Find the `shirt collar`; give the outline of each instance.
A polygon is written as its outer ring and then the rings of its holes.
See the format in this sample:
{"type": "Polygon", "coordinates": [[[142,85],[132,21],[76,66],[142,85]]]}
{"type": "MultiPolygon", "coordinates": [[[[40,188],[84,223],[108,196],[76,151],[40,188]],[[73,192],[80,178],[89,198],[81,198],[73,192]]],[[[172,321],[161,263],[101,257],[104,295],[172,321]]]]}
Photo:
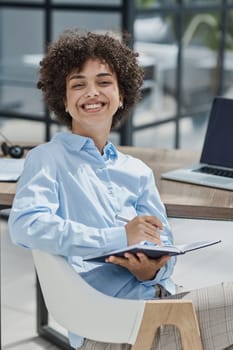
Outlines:
{"type": "Polygon", "coordinates": [[[110,142],[108,142],[104,148],[104,152],[103,156],[105,160],[110,160],[108,159],[115,160],[118,158],[118,154],[115,146],[110,142]]]}
{"type": "MultiPolygon", "coordinates": [[[[94,143],[92,139],[90,138],[69,132],[60,132],[55,135],[53,139],[56,141],[56,139],[63,139],[72,149],[78,152],[82,149],[92,149],[96,148],[94,143]]],[[[105,160],[109,159],[114,160],[118,158],[118,155],[116,147],[110,142],[108,142],[104,148],[104,152],[103,156],[105,160]]]]}

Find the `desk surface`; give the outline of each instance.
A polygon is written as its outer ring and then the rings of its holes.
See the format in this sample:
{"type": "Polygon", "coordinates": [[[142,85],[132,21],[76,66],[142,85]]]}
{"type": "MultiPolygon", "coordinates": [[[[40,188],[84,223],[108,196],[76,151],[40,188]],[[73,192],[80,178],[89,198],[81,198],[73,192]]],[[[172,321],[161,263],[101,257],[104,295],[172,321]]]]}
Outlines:
{"type": "Polygon", "coordinates": [[[161,173],[186,165],[194,164],[198,162],[200,158],[200,154],[195,151],[186,150],[164,149],[141,148],[133,147],[120,147],[123,152],[128,153],[141,159],[153,169],[158,188],[162,199],[166,207],[168,216],[173,217],[198,218],[208,219],[233,220],[233,192],[209,187],[167,180],[160,178],[161,173]]]}
{"type": "MultiPolygon", "coordinates": [[[[195,185],[160,179],[160,174],[163,172],[180,167],[180,166],[193,164],[197,162],[199,158],[199,154],[195,151],[179,150],[154,149],[150,148],[126,147],[119,147],[124,152],[140,158],[153,169],[161,197],[166,207],[168,216],[174,217],[198,218],[228,220],[233,220],[233,192],[230,191],[195,185]]],[[[11,206],[14,196],[16,188],[16,183],[9,183],[5,182],[0,184],[0,208],[11,206]]]]}

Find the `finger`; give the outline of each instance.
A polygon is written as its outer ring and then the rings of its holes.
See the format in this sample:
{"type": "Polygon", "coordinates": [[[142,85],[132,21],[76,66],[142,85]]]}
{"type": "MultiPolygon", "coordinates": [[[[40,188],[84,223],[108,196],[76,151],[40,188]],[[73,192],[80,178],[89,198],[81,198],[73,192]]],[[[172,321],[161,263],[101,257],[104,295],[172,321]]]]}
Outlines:
{"type": "Polygon", "coordinates": [[[157,259],[153,258],[149,258],[146,254],[142,253],[138,253],[136,254],[138,258],[140,261],[141,262],[146,262],[150,261],[151,262],[155,262],[153,263],[157,266],[161,266],[159,265],[163,266],[168,260],[170,260],[171,257],[169,255],[163,256],[162,257],[157,259]]]}
{"type": "Polygon", "coordinates": [[[137,254],[135,254],[137,255],[126,252],[124,255],[125,258],[129,261],[131,262],[129,263],[134,263],[138,262],[137,254]]]}
{"type": "Polygon", "coordinates": [[[154,216],[149,216],[143,215],[145,216],[138,216],[134,218],[131,222],[135,221],[134,222],[136,223],[141,224],[148,224],[154,227],[162,228],[163,226],[162,222],[154,216]]]}
{"type": "Polygon", "coordinates": [[[156,226],[148,222],[144,222],[144,226],[148,231],[153,232],[158,232],[158,234],[160,229],[156,226]]]}
{"type": "Polygon", "coordinates": [[[160,227],[157,226],[152,224],[151,222],[146,221],[141,225],[143,225],[142,227],[149,233],[154,233],[152,234],[157,233],[155,234],[160,235],[161,230],[160,227]]]}
{"type": "Polygon", "coordinates": [[[164,256],[159,259],[156,259],[158,264],[158,268],[159,266],[160,268],[164,266],[167,262],[168,261],[169,261],[171,257],[167,255],[164,256]]]}
{"type": "Polygon", "coordinates": [[[147,231],[147,229],[144,233],[145,237],[145,240],[152,242],[156,244],[161,245],[161,240],[160,235],[157,231],[153,230],[154,231],[147,231]]]}
{"type": "Polygon", "coordinates": [[[125,257],[109,256],[110,257],[106,258],[105,262],[107,262],[111,263],[125,267],[128,266],[128,259],[125,257]]]}
{"type": "Polygon", "coordinates": [[[145,229],[145,234],[146,234],[151,237],[155,238],[160,239],[160,233],[159,232],[155,230],[151,230],[145,229]]]}
{"type": "Polygon", "coordinates": [[[163,224],[157,217],[153,216],[146,216],[144,217],[146,222],[148,222],[152,225],[157,227],[162,230],[163,228],[163,224]]]}
{"type": "Polygon", "coordinates": [[[138,253],[136,254],[138,259],[141,263],[149,262],[147,261],[151,260],[143,253],[138,253]]]}
{"type": "Polygon", "coordinates": [[[155,227],[150,224],[144,223],[140,228],[142,232],[146,235],[153,237],[160,238],[160,234],[156,229],[155,227]]]}

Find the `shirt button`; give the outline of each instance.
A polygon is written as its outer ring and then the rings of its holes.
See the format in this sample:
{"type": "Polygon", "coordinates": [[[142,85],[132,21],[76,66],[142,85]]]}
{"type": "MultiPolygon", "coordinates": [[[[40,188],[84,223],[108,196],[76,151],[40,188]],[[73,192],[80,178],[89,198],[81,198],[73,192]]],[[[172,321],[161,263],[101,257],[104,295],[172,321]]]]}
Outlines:
{"type": "Polygon", "coordinates": [[[113,194],[113,190],[112,187],[109,187],[108,189],[108,193],[111,194],[113,194]]]}

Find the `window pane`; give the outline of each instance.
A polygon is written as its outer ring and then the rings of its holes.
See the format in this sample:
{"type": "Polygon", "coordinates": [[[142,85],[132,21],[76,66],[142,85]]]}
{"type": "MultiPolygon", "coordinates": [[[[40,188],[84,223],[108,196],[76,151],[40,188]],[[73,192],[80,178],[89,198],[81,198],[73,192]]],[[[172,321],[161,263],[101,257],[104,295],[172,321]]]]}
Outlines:
{"type": "Polygon", "coordinates": [[[227,97],[232,98],[233,98],[233,10],[232,10],[228,12],[227,25],[227,38],[225,48],[225,55],[224,66],[223,85],[223,92],[227,97]]]}
{"type": "Polygon", "coordinates": [[[40,114],[42,111],[41,97],[36,88],[38,65],[39,60],[42,54],[43,47],[42,40],[43,31],[42,28],[42,12],[31,10],[18,10],[10,9],[1,11],[1,36],[2,48],[0,58],[0,109],[24,113],[40,114]]]}
{"type": "Polygon", "coordinates": [[[35,53],[42,52],[43,42],[42,44],[43,26],[42,28],[43,20],[43,14],[41,10],[13,9],[5,9],[1,11],[1,32],[0,32],[2,44],[3,44],[2,54],[6,58],[17,58],[17,59],[26,53],[29,54],[35,53]]]}
{"type": "MultiPolygon", "coordinates": [[[[174,148],[174,140],[175,124],[173,123],[167,123],[169,124],[162,125],[155,127],[153,127],[135,132],[134,137],[134,145],[140,147],[164,148],[174,148]]],[[[143,114],[141,117],[143,118],[143,114]]]]}
{"type": "Polygon", "coordinates": [[[206,132],[208,117],[209,117],[210,105],[209,107],[206,111],[201,114],[197,115],[192,118],[187,118],[180,120],[180,148],[187,149],[197,150],[197,151],[201,152],[206,132]]]}
{"type": "Polygon", "coordinates": [[[120,31],[121,25],[121,18],[120,14],[113,13],[109,12],[109,13],[88,12],[84,11],[70,12],[65,12],[55,11],[53,20],[54,20],[53,32],[56,36],[60,33],[65,29],[70,28],[74,28],[76,27],[82,30],[99,31],[120,31]]]}
{"type": "Polygon", "coordinates": [[[186,23],[186,27],[183,38],[184,55],[183,60],[183,76],[182,85],[183,89],[182,98],[182,109],[185,114],[194,113],[194,114],[198,113],[203,114],[207,109],[213,98],[218,92],[219,77],[218,73],[219,69],[219,49],[221,33],[220,32],[220,17],[219,13],[211,12],[207,13],[191,15],[186,23]]]}
{"type": "Polygon", "coordinates": [[[27,87],[25,81],[19,81],[13,80],[11,84],[7,81],[7,83],[3,84],[0,89],[1,93],[0,94],[0,109],[6,111],[14,112],[18,113],[27,115],[31,116],[35,115],[39,117],[43,118],[43,105],[41,101],[42,100],[41,93],[35,86],[35,84],[30,83],[27,87]],[[15,85],[18,84],[19,86],[15,85]]]}
{"type": "Polygon", "coordinates": [[[223,1],[219,0],[185,0],[184,3],[189,4],[204,5],[212,5],[219,4],[223,1]]]}
{"type": "Polygon", "coordinates": [[[112,6],[121,5],[121,1],[124,1],[122,0],[110,0],[112,1],[106,0],[70,0],[66,1],[62,0],[52,0],[53,3],[58,4],[64,4],[64,5],[68,4],[85,5],[108,5],[112,6]]]}
{"type": "Polygon", "coordinates": [[[173,28],[174,24],[174,16],[168,16],[165,18],[162,16],[151,16],[144,18],[137,18],[135,25],[135,49],[139,54],[140,61],[145,70],[145,77],[143,93],[143,98],[136,111],[135,122],[137,124],[143,124],[143,120],[139,120],[138,115],[140,116],[141,110],[145,109],[144,118],[145,122],[152,122],[169,118],[174,117],[176,112],[176,76],[177,56],[178,50],[173,28]]]}
{"type": "Polygon", "coordinates": [[[176,0],[137,0],[137,7],[140,9],[146,9],[162,7],[176,3],[176,0]]]}
{"type": "MultiPolygon", "coordinates": [[[[28,0],[26,1],[28,4],[33,3],[44,3],[44,0],[28,0]]],[[[25,1],[19,0],[8,0],[8,3],[13,3],[11,2],[18,3],[23,3],[21,2],[25,3],[25,1]]]]}

